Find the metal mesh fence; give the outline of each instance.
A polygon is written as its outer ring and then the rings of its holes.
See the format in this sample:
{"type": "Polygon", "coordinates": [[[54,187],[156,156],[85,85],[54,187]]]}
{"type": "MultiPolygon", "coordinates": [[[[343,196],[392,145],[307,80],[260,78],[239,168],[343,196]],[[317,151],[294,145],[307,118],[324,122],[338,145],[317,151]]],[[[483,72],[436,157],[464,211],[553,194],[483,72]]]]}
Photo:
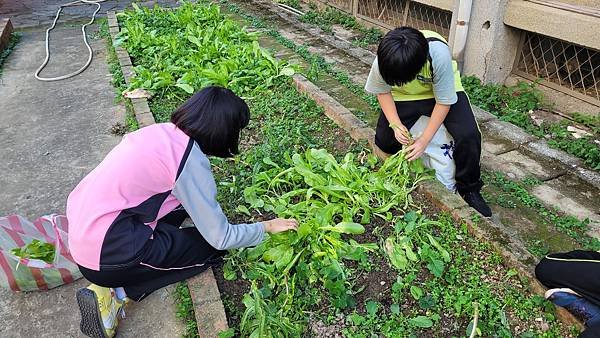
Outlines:
{"type": "Polygon", "coordinates": [[[399,26],[408,25],[420,29],[426,29],[433,30],[448,38],[450,30],[452,12],[440,9],[409,0],[356,0],[358,3],[358,15],[374,23],[387,28],[394,28],[399,26]]]}
{"type": "Polygon", "coordinates": [[[406,21],[405,13],[407,12],[407,5],[410,0],[358,0],[358,10],[357,14],[374,23],[388,28],[392,28],[400,26],[406,21]]]}
{"type": "Polygon", "coordinates": [[[353,3],[354,0],[318,0],[323,3],[339,9],[346,12],[351,13],[352,13],[353,3]]]}
{"type": "Polygon", "coordinates": [[[520,75],[533,79],[542,78],[550,84],[554,84],[554,89],[567,90],[587,96],[588,100],[593,99],[600,102],[600,51],[578,46],[571,43],[530,32],[526,32],[519,54],[515,72],[520,75]]]}
{"type": "Polygon", "coordinates": [[[408,25],[420,29],[426,29],[435,31],[448,38],[450,31],[452,12],[433,7],[410,0],[318,0],[319,2],[339,9],[351,14],[355,14],[359,17],[379,26],[390,29],[400,26],[408,25]]]}
{"type": "Polygon", "coordinates": [[[411,2],[409,8],[406,25],[419,29],[423,29],[435,31],[448,39],[450,31],[452,12],[439,9],[415,2],[411,2]]]}

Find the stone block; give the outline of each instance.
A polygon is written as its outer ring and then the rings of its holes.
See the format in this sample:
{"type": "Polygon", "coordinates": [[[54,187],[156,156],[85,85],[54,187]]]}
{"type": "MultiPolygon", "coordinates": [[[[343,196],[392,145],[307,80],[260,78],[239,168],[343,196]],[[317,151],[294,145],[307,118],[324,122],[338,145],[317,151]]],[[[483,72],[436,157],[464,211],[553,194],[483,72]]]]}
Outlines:
{"type": "Polygon", "coordinates": [[[133,65],[132,64],[130,57],[128,53],[125,49],[121,48],[117,48],[115,51],[120,63],[121,67],[129,66],[133,65]]]}
{"type": "Polygon", "coordinates": [[[572,168],[583,165],[582,161],[578,158],[563,151],[556,149],[550,147],[546,141],[542,139],[539,139],[523,145],[524,150],[536,155],[546,157],[552,160],[557,161],[561,163],[567,167],[572,168]]]}
{"type": "Polygon", "coordinates": [[[126,56],[118,57],[119,63],[121,67],[132,66],[132,62],[129,56],[128,55],[126,56]]]}
{"type": "Polygon", "coordinates": [[[497,118],[496,116],[476,106],[472,105],[472,109],[475,117],[478,123],[484,123],[492,120],[496,120],[497,118]]]}
{"type": "Polygon", "coordinates": [[[496,155],[508,152],[514,150],[515,150],[519,147],[506,138],[500,137],[494,134],[490,134],[486,135],[482,135],[482,149],[487,152],[496,155]]]}
{"type": "MultiPolygon", "coordinates": [[[[536,192],[537,191],[540,196],[543,192],[547,191],[553,194],[561,195],[567,197],[573,201],[573,202],[590,211],[591,214],[600,214],[600,189],[596,188],[572,173],[567,174],[551,180],[544,182],[543,186],[533,187],[532,192],[536,192]],[[546,188],[541,187],[546,186],[546,188]]],[[[583,213],[579,215],[587,218],[587,213],[583,213]]],[[[578,216],[577,212],[572,215],[578,216]]],[[[558,203],[554,203],[555,205],[559,205],[558,203]]]]}
{"type": "Polygon", "coordinates": [[[149,113],[151,112],[146,98],[134,98],[130,100],[133,106],[134,112],[136,115],[145,113],[149,113]]]}
{"type": "Polygon", "coordinates": [[[366,140],[370,142],[371,142],[372,139],[374,141],[375,134],[375,130],[372,130],[374,129],[367,127],[363,127],[365,128],[358,128],[351,131],[351,135],[354,139],[359,140],[366,140]]]}
{"type": "Polygon", "coordinates": [[[152,114],[153,113],[140,113],[142,114],[137,114],[135,115],[136,119],[137,120],[140,127],[144,127],[149,126],[155,123],[155,120],[152,114]]]}
{"type": "Polygon", "coordinates": [[[495,250],[502,255],[510,266],[519,270],[526,276],[533,277],[533,269],[538,260],[532,254],[527,251],[526,246],[519,235],[509,226],[503,225],[497,217],[491,219],[482,217],[479,213],[469,206],[465,206],[454,210],[451,213],[456,220],[464,222],[467,226],[470,233],[480,240],[492,244],[495,250]]]}
{"type": "Polygon", "coordinates": [[[134,66],[125,66],[121,68],[127,85],[131,84],[131,81],[132,79],[135,75],[135,71],[133,67],[134,66]]]}
{"type": "Polygon", "coordinates": [[[119,32],[120,32],[119,27],[109,27],[109,32],[112,38],[114,39],[119,32]]]}
{"type": "Polygon", "coordinates": [[[118,22],[116,17],[116,13],[114,11],[111,11],[107,12],[107,21],[109,28],[112,27],[118,27],[118,22]]]}
{"type": "Polygon", "coordinates": [[[564,168],[557,164],[540,157],[524,154],[518,150],[514,150],[503,154],[495,156],[489,156],[482,163],[483,166],[492,171],[500,171],[507,175],[511,179],[521,180],[528,177],[534,177],[540,180],[545,181],[562,175],[566,172],[564,168]]]}
{"type": "Polygon", "coordinates": [[[546,184],[542,184],[533,188],[531,193],[547,205],[557,209],[569,215],[575,216],[579,219],[592,218],[595,216],[594,212],[578,203],[574,200],[546,184]]]}
{"type": "Polygon", "coordinates": [[[197,322],[199,337],[217,337],[219,332],[228,329],[226,314],[220,297],[220,293],[211,267],[202,273],[188,280],[188,285],[194,307],[194,311],[197,322]]]}
{"type": "Polygon", "coordinates": [[[449,190],[444,187],[441,183],[434,179],[428,181],[422,182],[418,187],[418,191],[424,194],[434,205],[442,210],[447,211],[451,211],[460,208],[469,207],[466,203],[458,194],[450,192],[449,190]]]}
{"type": "Polygon", "coordinates": [[[532,141],[536,140],[537,138],[529,134],[520,128],[510,123],[496,119],[495,120],[491,120],[481,126],[481,130],[483,134],[487,137],[494,136],[498,138],[502,138],[518,146],[532,141]]]}
{"type": "Polygon", "coordinates": [[[593,171],[589,169],[580,167],[576,167],[574,172],[579,178],[585,181],[589,184],[593,186],[598,189],[600,189],[600,173],[596,171],[593,171]]]}

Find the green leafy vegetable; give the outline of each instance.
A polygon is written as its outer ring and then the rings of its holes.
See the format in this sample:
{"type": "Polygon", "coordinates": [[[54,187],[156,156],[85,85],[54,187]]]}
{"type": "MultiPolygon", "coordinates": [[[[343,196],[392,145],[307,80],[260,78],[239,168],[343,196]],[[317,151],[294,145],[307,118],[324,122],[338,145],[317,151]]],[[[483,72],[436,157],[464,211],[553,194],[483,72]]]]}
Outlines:
{"type": "Polygon", "coordinates": [[[40,241],[41,240],[34,239],[30,243],[23,247],[11,249],[11,253],[14,255],[23,259],[34,259],[41,260],[47,263],[53,263],[55,258],[55,246],[52,244],[40,241]]]}

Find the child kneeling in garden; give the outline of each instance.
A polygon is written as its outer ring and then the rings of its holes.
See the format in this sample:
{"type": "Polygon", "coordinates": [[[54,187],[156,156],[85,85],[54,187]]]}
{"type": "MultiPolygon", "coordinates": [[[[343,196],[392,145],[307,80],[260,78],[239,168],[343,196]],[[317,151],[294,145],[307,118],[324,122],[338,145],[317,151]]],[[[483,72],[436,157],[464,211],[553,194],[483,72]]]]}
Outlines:
{"type": "Polygon", "coordinates": [[[544,296],[556,305],[563,307],[584,322],[586,330],[580,334],[578,338],[595,338],[600,337],[600,252],[576,250],[571,252],[551,254],[542,259],[536,267],[535,272],[536,278],[549,289],[544,296]]]}
{"type": "Polygon", "coordinates": [[[68,197],[67,214],[69,221],[69,248],[84,277],[95,284],[77,291],[77,299],[81,314],[81,331],[91,337],[111,337],[115,335],[119,315],[123,313],[123,305],[129,300],[140,301],[156,290],[198,274],[219,261],[226,249],[255,246],[262,241],[265,232],[276,233],[297,228],[297,221],[290,219],[279,219],[249,224],[230,224],[216,200],[217,191],[208,156],[230,157],[238,153],[239,134],[249,121],[249,109],[245,102],[228,89],[216,87],[208,87],[195,94],[174,112],[170,122],[152,125],[126,135],[98,166],[82,180],[68,197]],[[183,221],[189,214],[196,227],[179,228],[183,221]]]}
{"type": "Polygon", "coordinates": [[[493,214],[480,193],[483,184],[480,177],[481,135],[467,96],[462,86],[460,75],[446,42],[442,36],[432,31],[421,31],[408,27],[399,27],[387,33],[378,46],[377,57],[374,61],[365,86],[366,91],[376,94],[382,110],[376,129],[375,143],[383,151],[389,154],[393,154],[401,150],[403,146],[407,146],[407,159],[414,160],[421,156],[443,122],[454,141],[454,159],[456,167],[455,179],[457,191],[466,202],[484,216],[488,217],[493,214]],[[409,130],[421,116],[430,116],[429,122],[422,135],[417,138],[409,145],[409,130]]]}

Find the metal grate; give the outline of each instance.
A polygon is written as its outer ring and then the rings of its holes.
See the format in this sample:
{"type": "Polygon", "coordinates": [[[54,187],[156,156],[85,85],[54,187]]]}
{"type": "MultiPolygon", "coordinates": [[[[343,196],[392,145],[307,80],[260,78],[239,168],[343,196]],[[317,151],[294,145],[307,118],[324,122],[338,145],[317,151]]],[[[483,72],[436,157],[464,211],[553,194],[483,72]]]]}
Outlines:
{"type": "Polygon", "coordinates": [[[355,0],[318,0],[321,2],[325,4],[336,8],[349,13],[352,13],[353,1],[355,0]]]}
{"type": "Polygon", "coordinates": [[[435,31],[448,38],[450,31],[452,12],[433,7],[410,0],[317,0],[322,3],[355,15],[374,24],[388,29],[392,29],[397,27],[406,25],[414,27],[418,29],[426,29],[435,31]]]}
{"type": "Polygon", "coordinates": [[[578,46],[571,43],[530,32],[526,32],[524,37],[515,71],[519,75],[535,80],[541,78],[553,88],[569,92],[580,98],[596,104],[600,104],[600,51],[578,46]]]}
{"type": "Polygon", "coordinates": [[[414,27],[418,29],[426,29],[435,31],[448,38],[450,31],[452,12],[440,9],[409,0],[356,0],[358,3],[358,15],[371,22],[387,28],[393,28],[406,25],[414,27]]]}
{"type": "Polygon", "coordinates": [[[450,31],[452,12],[447,11],[436,8],[415,2],[411,2],[407,19],[406,25],[423,30],[423,29],[435,31],[448,39],[450,31]]]}
{"type": "Polygon", "coordinates": [[[357,14],[374,23],[387,28],[394,28],[402,25],[406,22],[405,13],[410,0],[358,0],[358,12],[357,14]]]}

